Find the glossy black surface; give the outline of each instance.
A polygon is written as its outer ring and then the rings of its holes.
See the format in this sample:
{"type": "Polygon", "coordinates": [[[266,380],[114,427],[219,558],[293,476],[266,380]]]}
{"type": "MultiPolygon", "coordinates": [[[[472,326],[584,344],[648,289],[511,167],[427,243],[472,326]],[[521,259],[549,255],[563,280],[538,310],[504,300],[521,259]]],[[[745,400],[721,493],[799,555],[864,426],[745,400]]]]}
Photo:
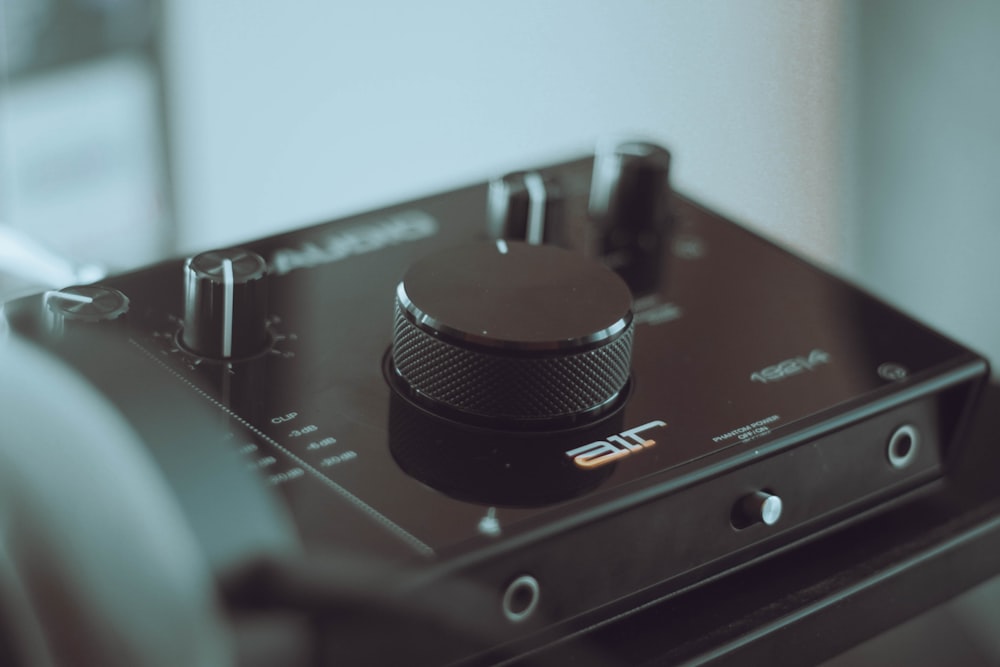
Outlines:
{"type": "MultiPolygon", "coordinates": [[[[239,446],[265,483],[281,490],[308,545],[343,547],[391,559],[441,563],[468,562],[578,526],[792,448],[813,433],[862,417],[867,406],[897,404],[942,386],[981,375],[986,367],[976,356],[872,298],[680,196],[672,198],[673,234],[665,244],[653,285],[636,292],[631,394],[613,420],[555,434],[547,453],[526,455],[503,434],[453,431],[446,423],[426,440],[399,435],[394,397],[383,375],[382,362],[390,345],[395,289],[408,267],[434,251],[486,237],[486,184],[247,244],[268,261],[271,274],[267,281],[269,348],[251,359],[226,364],[187,353],[176,343],[184,316],[183,261],[174,261],[106,281],[129,296],[132,343],[160,368],[254,434],[239,446]],[[648,444],[590,474],[576,470],[566,452],[645,425],[648,444]]],[[[565,213],[579,252],[594,247],[595,230],[586,210],[592,160],[582,160],[541,172],[557,176],[567,197],[565,213]]],[[[29,299],[7,305],[13,327],[41,340],[47,335],[37,319],[41,301],[29,299]]]]}
{"type": "MultiPolygon", "coordinates": [[[[788,667],[818,664],[949,601],[969,588],[990,580],[995,588],[1000,569],[1000,488],[996,483],[996,472],[1000,467],[1000,386],[993,382],[986,390],[974,421],[963,438],[962,455],[951,475],[951,482],[927,496],[785,553],[605,624],[581,630],[569,641],[555,642],[527,658],[506,663],[520,667],[573,664],[582,667],[613,667],[623,665],[703,665],[711,667],[757,665],[788,667]]],[[[981,655],[968,630],[941,624],[941,615],[924,619],[910,630],[927,633],[920,647],[937,647],[927,659],[929,665],[967,664],[963,660],[981,655]],[[966,650],[952,652],[957,643],[966,650]]],[[[868,660],[847,660],[846,664],[898,664],[901,658],[894,652],[888,655],[862,654],[868,660]]],[[[910,648],[901,652],[904,660],[921,649],[910,648]]]]}
{"type": "Polygon", "coordinates": [[[621,334],[631,322],[631,294],[622,280],[600,263],[568,250],[513,241],[467,243],[443,249],[416,261],[405,274],[397,292],[402,307],[412,321],[425,330],[468,346],[503,349],[512,352],[574,352],[603,343],[621,334]]]}

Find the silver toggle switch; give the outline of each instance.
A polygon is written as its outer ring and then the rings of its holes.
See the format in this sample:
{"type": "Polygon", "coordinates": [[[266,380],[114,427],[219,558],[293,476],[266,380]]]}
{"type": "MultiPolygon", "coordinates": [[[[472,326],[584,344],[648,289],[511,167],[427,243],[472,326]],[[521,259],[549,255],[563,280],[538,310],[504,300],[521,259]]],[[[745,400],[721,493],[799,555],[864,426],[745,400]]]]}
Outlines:
{"type": "Polygon", "coordinates": [[[733,512],[733,522],[735,527],[740,528],[759,523],[769,526],[776,524],[781,517],[783,509],[782,499],[777,495],[764,491],[757,491],[738,499],[733,512]]]}

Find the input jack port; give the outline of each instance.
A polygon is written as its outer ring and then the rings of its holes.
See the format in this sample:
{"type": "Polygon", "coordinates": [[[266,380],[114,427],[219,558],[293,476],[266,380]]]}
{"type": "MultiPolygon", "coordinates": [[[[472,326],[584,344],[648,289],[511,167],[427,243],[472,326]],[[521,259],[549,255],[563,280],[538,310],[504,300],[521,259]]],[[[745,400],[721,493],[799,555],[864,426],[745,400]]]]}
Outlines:
{"type": "Polygon", "coordinates": [[[521,575],[515,579],[507,586],[502,599],[502,608],[504,616],[512,623],[519,623],[530,617],[538,606],[540,595],[540,587],[538,582],[532,575],[521,575]]]}
{"type": "Polygon", "coordinates": [[[890,464],[897,469],[903,469],[910,465],[916,458],[920,442],[919,432],[914,426],[907,424],[898,427],[890,436],[887,447],[887,457],[890,464]]]}

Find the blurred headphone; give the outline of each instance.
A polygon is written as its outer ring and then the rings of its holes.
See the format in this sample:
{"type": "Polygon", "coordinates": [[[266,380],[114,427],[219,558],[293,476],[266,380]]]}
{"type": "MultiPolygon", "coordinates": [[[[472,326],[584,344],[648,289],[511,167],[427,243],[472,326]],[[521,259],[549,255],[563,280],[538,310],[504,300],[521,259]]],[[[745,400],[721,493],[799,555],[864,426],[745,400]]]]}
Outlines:
{"type": "Polygon", "coordinates": [[[466,581],[441,582],[434,595],[413,599],[404,594],[415,574],[356,555],[333,552],[306,554],[299,543],[291,517],[249,471],[225,436],[233,427],[164,375],[163,382],[128,341],[105,335],[74,335],[72,343],[55,343],[44,350],[8,334],[0,339],[0,440],[0,664],[21,667],[79,665],[127,666],[324,665],[441,664],[501,644],[491,621],[494,595],[466,581]],[[255,632],[273,642],[268,656],[255,632]]]}

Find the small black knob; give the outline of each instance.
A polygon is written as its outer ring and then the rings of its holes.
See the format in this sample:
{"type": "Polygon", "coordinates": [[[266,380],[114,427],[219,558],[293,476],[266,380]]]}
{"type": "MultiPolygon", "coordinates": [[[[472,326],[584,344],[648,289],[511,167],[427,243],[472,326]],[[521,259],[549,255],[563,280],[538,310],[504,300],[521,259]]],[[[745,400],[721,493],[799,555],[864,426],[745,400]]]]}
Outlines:
{"type": "Polygon", "coordinates": [[[183,346],[198,355],[220,359],[235,359],[250,356],[266,348],[269,342],[267,326],[267,266],[263,258],[248,250],[238,248],[202,253],[187,260],[184,267],[185,279],[185,310],[183,328],[180,339],[183,346]]]}
{"type": "Polygon", "coordinates": [[[565,230],[564,207],[564,196],[558,181],[533,170],[511,173],[493,180],[489,185],[487,208],[489,231],[492,238],[527,242],[533,244],[548,244],[565,246],[567,242],[565,230]]]}
{"type": "Polygon", "coordinates": [[[589,205],[590,214],[598,226],[598,250],[608,264],[620,274],[634,291],[641,292],[655,288],[661,272],[663,254],[671,223],[669,174],[670,153],[662,147],[647,142],[626,142],[615,145],[612,149],[599,150],[595,158],[589,205]]]}
{"type": "Polygon", "coordinates": [[[614,407],[628,382],[633,330],[630,292],[621,279],[601,263],[560,248],[499,240],[491,243],[469,244],[441,251],[413,264],[397,287],[392,362],[398,382],[410,396],[439,412],[506,423],[572,421],[601,414],[614,407]]]}
{"type": "Polygon", "coordinates": [[[62,335],[69,327],[99,323],[109,323],[122,324],[129,309],[129,300],[120,290],[100,285],[84,285],[67,287],[56,291],[47,292],[45,296],[47,322],[50,334],[62,335]]]}

